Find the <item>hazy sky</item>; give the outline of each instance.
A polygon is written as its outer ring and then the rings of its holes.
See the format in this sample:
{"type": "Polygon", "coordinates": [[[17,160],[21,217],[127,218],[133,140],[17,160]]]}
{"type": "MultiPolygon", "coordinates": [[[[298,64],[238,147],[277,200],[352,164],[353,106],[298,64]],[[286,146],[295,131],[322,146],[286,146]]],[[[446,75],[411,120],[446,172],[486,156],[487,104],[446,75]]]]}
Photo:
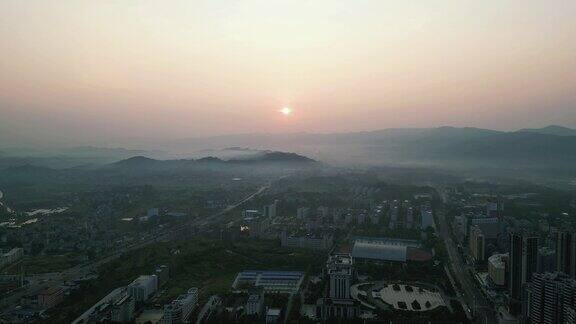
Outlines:
{"type": "Polygon", "coordinates": [[[78,141],[94,138],[105,140],[120,137],[177,137],[254,132],[323,132],[448,125],[464,125],[503,129],[544,126],[553,123],[576,127],[576,1],[572,0],[412,0],[393,1],[373,0],[258,0],[192,0],[172,1],[121,0],[117,1],[93,0],[1,0],[0,5],[0,136],[7,138],[67,139],[78,141]],[[284,116],[278,112],[284,105],[293,108],[292,116],[284,116]]]}

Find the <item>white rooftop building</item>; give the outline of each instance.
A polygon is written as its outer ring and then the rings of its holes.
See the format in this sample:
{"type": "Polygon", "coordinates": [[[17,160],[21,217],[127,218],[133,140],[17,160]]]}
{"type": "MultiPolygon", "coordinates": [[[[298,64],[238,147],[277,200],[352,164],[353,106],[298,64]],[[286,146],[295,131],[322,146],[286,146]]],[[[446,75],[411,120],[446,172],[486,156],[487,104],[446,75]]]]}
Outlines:
{"type": "Polygon", "coordinates": [[[393,261],[406,262],[407,258],[407,246],[400,244],[372,241],[357,241],[354,244],[352,255],[354,258],[361,259],[367,259],[387,261],[393,261]]]}
{"type": "Polygon", "coordinates": [[[239,273],[233,283],[231,288],[242,290],[251,287],[262,287],[266,292],[277,293],[294,293],[298,292],[304,278],[304,273],[297,271],[263,271],[248,270],[239,273]]]}
{"type": "Polygon", "coordinates": [[[143,275],[134,280],[134,281],[127,286],[129,295],[133,297],[136,302],[142,302],[146,301],[157,291],[158,285],[158,281],[156,275],[143,275]]]}

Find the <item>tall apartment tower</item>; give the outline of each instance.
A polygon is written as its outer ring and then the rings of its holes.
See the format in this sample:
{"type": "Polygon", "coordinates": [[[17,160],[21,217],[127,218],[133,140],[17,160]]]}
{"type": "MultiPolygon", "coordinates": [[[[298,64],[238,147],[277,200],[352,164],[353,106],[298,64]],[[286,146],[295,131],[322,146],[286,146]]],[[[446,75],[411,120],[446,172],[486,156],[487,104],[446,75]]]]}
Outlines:
{"type": "MultiPolygon", "coordinates": [[[[526,283],[531,283],[532,275],[537,272],[538,264],[538,237],[525,233],[510,233],[509,237],[510,245],[509,272],[509,277],[508,279],[510,296],[512,300],[512,304],[517,304],[522,301],[523,289],[526,283]]],[[[516,307],[511,307],[513,312],[517,311],[516,307]]]]}
{"type": "Polygon", "coordinates": [[[470,254],[474,259],[475,262],[481,262],[485,261],[485,238],[479,226],[473,226],[470,231],[470,237],[469,242],[470,254]]]}
{"type": "Polygon", "coordinates": [[[316,316],[324,321],[336,319],[350,319],[358,317],[360,313],[360,304],[350,297],[350,289],[355,276],[353,265],[353,260],[350,254],[334,254],[329,257],[326,267],[326,275],[329,281],[329,289],[327,297],[318,299],[316,306],[316,316]]]}
{"type": "Polygon", "coordinates": [[[272,204],[266,205],[263,208],[263,216],[266,218],[272,218],[270,219],[276,218],[277,214],[277,210],[278,200],[275,200],[272,204]]]}
{"type": "Polygon", "coordinates": [[[558,232],[556,238],[556,258],[557,271],[562,272],[574,279],[576,279],[576,232],[567,230],[558,232]]]}
{"type": "Polygon", "coordinates": [[[574,312],[576,309],[576,280],[570,278],[566,274],[559,272],[549,273],[542,273],[534,274],[532,282],[530,286],[530,301],[529,314],[528,318],[530,323],[555,324],[574,324],[574,312]]]}
{"type": "Polygon", "coordinates": [[[333,299],[350,299],[350,288],[352,284],[354,272],[353,271],[353,262],[352,257],[348,254],[336,254],[330,256],[327,265],[327,274],[329,278],[329,297],[333,299]]]}

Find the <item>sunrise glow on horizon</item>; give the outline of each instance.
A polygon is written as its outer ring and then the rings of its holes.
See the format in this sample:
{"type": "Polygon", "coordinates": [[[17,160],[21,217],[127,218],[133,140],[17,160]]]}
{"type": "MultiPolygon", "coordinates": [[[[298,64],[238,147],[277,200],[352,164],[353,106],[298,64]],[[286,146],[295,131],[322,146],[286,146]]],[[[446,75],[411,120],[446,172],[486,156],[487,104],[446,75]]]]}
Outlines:
{"type": "Polygon", "coordinates": [[[352,2],[327,0],[307,1],[182,1],[76,1],[54,0],[31,3],[26,1],[6,0],[0,3],[0,126],[9,136],[39,138],[99,138],[104,139],[142,137],[152,131],[157,136],[173,138],[252,132],[340,132],[402,127],[426,127],[446,125],[512,129],[559,123],[575,127],[576,75],[576,1],[458,1],[416,2],[365,0],[352,2]],[[292,109],[298,106],[297,119],[292,109]],[[283,107],[286,101],[294,107],[283,107]]]}

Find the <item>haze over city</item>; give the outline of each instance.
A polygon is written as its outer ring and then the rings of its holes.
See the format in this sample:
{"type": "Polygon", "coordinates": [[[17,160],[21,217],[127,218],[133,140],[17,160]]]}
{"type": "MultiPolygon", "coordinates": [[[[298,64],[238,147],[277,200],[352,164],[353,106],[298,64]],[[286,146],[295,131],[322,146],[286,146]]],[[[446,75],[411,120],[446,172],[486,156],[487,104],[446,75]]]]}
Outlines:
{"type": "Polygon", "coordinates": [[[109,1],[75,1],[53,0],[33,2],[7,0],[0,2],[0,133],[4,145],[23,143],[113,144],[127,138],[182,138],[241,133],[343,132],[412,127],[467,126],[504,130],[559,124],[570,127],[576,126],[576,2],[572,1],[361,1],[109,1]],[[284,106],[292,109],[291,115],[279,113],[284,106]]]}
{"type": "Polygon", "coordinates": [[[576,0],[47,0],[0,0],[0,323],[21,324],[407,324],[576,324],[576,0]]]}

